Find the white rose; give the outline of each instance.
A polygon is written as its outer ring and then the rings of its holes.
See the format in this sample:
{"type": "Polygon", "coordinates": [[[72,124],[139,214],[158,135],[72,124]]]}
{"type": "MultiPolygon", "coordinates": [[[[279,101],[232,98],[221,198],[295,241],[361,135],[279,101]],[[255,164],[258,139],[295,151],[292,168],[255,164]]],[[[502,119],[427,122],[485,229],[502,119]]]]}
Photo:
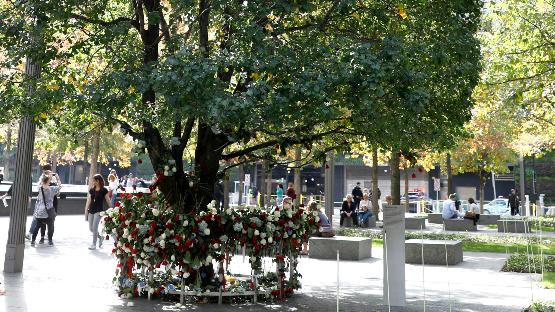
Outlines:
{"type": "Polygon", "coordinates": [[[190,273],[186,272],[183,273],[183,278],[185,278],[185,279],[189,277],[190,275],[190,273]]]}
{"type": "Polygon", "coordinates": [[[262,238],[266,238],[267,234],[263,232],[264,233],[260,233],[260,237],[262,238]]]}
{"type": "Polygon", "coordinates": [[[164,170],[167,171],[169,170],[169,166],[167,164],[165,167],[164,165],[164,170]]]}
{"type": "Polygon", "coordinates": [[[209,257],[208,255],[205,261],[206,266],[207,265],[211,263],[213,259],[212,258],[209,254],[209,257]]]}
{"type": "Polygon", "coordinates": [[[154,216],[158,216],[159,214],[159,210],[157,209],[152,209],[152,212],[154,216]]]}
{"type": "Polygon", "coordinates": [[[141,219],[142,217],[143,219],[146,217],[145,213],[142,213],[141,215],[141,219]]]}
{"type": "Polygon", "coordinates": [[[162,240],[166,239],[166,234],[164,233],[163,232],[160,236],[160,237],[162,240]]]}
{"type": "Polygon", "coordinates": [[[216,249],[220,248],[219,247],[219,245],[220,244],[217,243],[213,244],[213,248],[216,249]]]}
{"type": "Polygon", "coordinates": [[[177,171],[176,167],[173,167],[172,169],[172,173],[173,171],[174,173],[177,171]]]}
{"type": "Polygon", "coordinates": [[[102,210],[99,214],[100,216],[104,216],[106,213],[103,211],[102,210]]]}
{"type": "Polygon", "coordinates": [[[146,244],[150,241],[148,240],[150,239],[146,238],[144,240],[143,238],[143,243],[146,244]]]}
{"type": "Polygon", "coordinates": [[[194,186],[194,182],[192,181],[189,182],[189,187],[193,187],[194,186]]]}
{"type": "Polygon", "coordinates": [[[232,209],[230,208],[229,207],[226,211],[227,214],[230,215],[232,214],[232,209]]]}
{"type": "Polygon", "coordinates": [[[112,230],[112,233],[116,234],[117,232],[117,231],[114,227],[112,230]]]}
{"type": "Polygon", "coordinates": [[[259,242],[263,245],[266,245],[266,241],[267,240],[263,239],[259,242]]]}
{"type": "Polygon", "coordinates": [[[204,231],[204,233],[206,236],[210,235],[210,229],[206,228],[204,231]]]}
{"type": "Polygon", "coordinates": [[[255,230],[254,233],[255,236],[258,236],[260,234],[258,230],[255,230]]]}
{"type": "Polygon", "coordinates": [[[183,224],[184,227],[187,227],[189,223],[186,219],[183,224]]]}
{"type": "Polygon", "coordinates": [[[172,254],[171,258],[170,258],[172,262],[175,261],[175,256],[173,255],[172,254]]]}
{"type": "Polygon", "coordinates": [[[273,238],[272,237],[268,237],[268,243],[272,243],[273,242],[273,238]]]}
{"type": "Polygon", "coordinates": [[[164,176],[168,176],[169,174],[169,172],[168,171],[164,171],[164,176]]]}

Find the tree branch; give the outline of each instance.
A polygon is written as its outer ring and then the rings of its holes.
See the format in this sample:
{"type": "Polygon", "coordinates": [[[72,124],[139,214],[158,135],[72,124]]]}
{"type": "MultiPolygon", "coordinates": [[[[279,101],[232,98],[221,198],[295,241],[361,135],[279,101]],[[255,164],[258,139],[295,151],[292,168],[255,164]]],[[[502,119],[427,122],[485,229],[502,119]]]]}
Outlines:
{"type": "Polygon", "coordinates": [[[105,27],[110,27],[119,24],[123,24],[127,23],[132,26],[136,28],[135,22],[134,20],[129,18],[123,17],[121,17],[111,21],[106,21],[98,19],[91,18],[81,15],[73,13],[70,13],[69,16],[71,18],[89,23],[96,24],[105,27]]]}
{"type": "Polygon", "coordinates": [[[190,117],[187,121],[181,137],[179,149],[183,151],[187,145],[191,135],[195,122],[195,118],[190,117]]]}

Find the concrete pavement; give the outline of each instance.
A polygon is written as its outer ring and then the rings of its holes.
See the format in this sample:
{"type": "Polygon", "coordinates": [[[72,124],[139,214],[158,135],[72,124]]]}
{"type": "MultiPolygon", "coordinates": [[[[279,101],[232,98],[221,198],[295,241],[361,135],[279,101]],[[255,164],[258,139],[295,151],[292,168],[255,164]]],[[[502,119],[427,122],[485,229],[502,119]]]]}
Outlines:
{"type": "MultiPolygon", "coordinates": [[[[87,249],[90,237],[87,224],[82,216],[59,216],[56,221],[55,246],[26,247],[23,274],[0,274],[0,289],[6,289],[6,294],[0,297],[0,311],[12,312],[33,311],[93,311],[97,312],[142,311],[330,311],[336,311],[336,262],[303,258],[299,262],[299,270],[302,275],[303,289],[287,301],[273,304],[210,305],[206,304],[189,305],[178,309],[174,304],[142,299],[125,300],[118,298],[112,285],[116,261],[110,254],[112,241],[108,241],[103,249],[91,251],[87,249]]],[[[426,303],[426,311],[442,311],[517,312],[530,303],[532,298],[545,300],[555,298],[555,290],[542,290],[537,283],[540,275],[499,272],[505,260],[506,254],[476,253],[466,252],[463,263],[452,267],[436,266],[406,265],[407,293],[407,308],[392,308],[391,311],[423,311],[426,303]]],[[[383,273],[382,252],[380,248],[373,248],[373,258],[356,262],[341,261],[340,266],[340,311],[388,311],[381,298],[383,273]]],[[[3,262],[9,220],[3,216],[0,220],[0,262],[3,262]]],[[[246,274],[250,271],[248,262],[238,255],[231,263],[232,272],[246,274]]],[[[272,262],[268,259],[265,265],[270,266],[272,262]]]]}

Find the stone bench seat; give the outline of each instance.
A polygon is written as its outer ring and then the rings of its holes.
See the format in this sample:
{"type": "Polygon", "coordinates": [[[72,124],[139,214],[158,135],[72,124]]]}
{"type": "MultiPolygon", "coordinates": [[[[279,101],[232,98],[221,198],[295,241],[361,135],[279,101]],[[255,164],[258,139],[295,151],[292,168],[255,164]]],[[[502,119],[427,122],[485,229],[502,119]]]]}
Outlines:
{"type": "Polygon", "coordinates": [[[500,218],[500,215],[486,214],[480,214],[480,216],[478,222],[479,225],[490,225],[497,224],[497,222],[500,218]]]}
{"type": "Polygon", "coordinates": [[[426,227],[426,218],[418,217],[408,217],[406,218],[405,219],[405,229],[411,229],[416,230],[425,229],[426,227]]]}
{"type": "Polygon", "coordinates": [[[509,233],[526,233],[526,225],[524,220],[503,220],[501,219],[497,221],[498,231],[499,232],[504,233],[508,232],[509,233]]]}
{"type": "Polygon", "coordinates": [[[468,219],[445,219],[447,220],[443,220],[444,226],[445,225],[444,229],[447,231],[477,231],[477,227],[472,220],[468,219]]]}
{"type": "Polygon", "coordinates": [[[429,213],[428,216],[428,223],[439,224],[443,224],[443,220],[442,215],[441,213],[429,213]]]}
{"type": "Polygon", "coordinates": [[[462,241],[450,240],[445,241],[441,240],[431,240],[411,239],[406,241],[405,242],[405,263],[416,264],[422,264],[422,252],[424,257],[424,264],[441,265],[454,265],[463,261],[462,241]],[[424,249],[422,250],[422,244],[424,249]]]}
{"type": "Polygon", "coordinates": [[[317,259],[337,259],[337,250],[339,250],[340,258],[342,260],[346,260],[357,261],[362,259],[371,258],[372,239],[363,237],[354,237],[336,236],[331,238],[317,237],[311,237],[309,240],[309,257],[317,259]]]}

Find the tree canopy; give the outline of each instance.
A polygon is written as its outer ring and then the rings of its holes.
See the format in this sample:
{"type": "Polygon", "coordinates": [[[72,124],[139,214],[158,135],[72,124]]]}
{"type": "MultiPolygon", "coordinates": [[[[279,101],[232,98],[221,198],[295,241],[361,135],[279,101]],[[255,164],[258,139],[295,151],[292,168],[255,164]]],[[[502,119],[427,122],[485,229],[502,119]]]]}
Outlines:
{"type": "Polygon", "coordinates": [[[202,209],[211,198],[213,185],[221,173],[222,161],[238,162],[261,158],[279,158],[289,147],[302,145],[309,152],[317,141],[318,151],[311,156],[323,159],[325,150],[346,148],[349,140],[367,140],[387,149],[408,150],[425,146],[444,147],[461,133],[463,123],[470,118],[471,93],[479,78],[479,47],[475,35],[480,19],[481,2],[476,0],[393,1],[336,0],[332,1],[306,0],[289,1],[153,0],[32,1],[22,2],[0,1],[0,49],[7,55],[2,60],[1,103],[8,117],[31,114],[40,122],[65,118],[64,127],[81,128],[95,117],[108,124],[115,124],[145,147],[155,170],[165,170],[170,175],[160,187],[172,203],[183,202],[187,209],[202,209]],[[32,99],[26,96],[21,64],[23,57],[30,57],[44,68],[32,99]],[[185,151],[192,151],[193,172],[185,172],[182,161],[185,151]],[[41,40],[30,40],[31,33],[41,40]]]}

